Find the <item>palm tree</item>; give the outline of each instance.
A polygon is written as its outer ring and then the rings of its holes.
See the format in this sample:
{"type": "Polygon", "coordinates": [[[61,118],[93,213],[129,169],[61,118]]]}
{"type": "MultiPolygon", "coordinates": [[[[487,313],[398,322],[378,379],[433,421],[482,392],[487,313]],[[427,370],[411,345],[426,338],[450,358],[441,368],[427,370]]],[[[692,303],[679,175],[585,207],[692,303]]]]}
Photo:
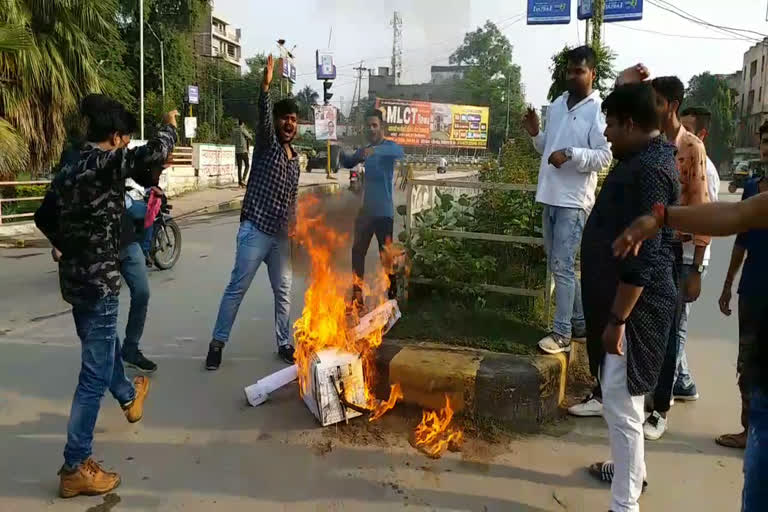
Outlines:
{"type": "Polygon", "coordinates": [[[298,104],[301,118],[308,121],[311,120],[313,115],[312,106],[317,105],[320,97],[318,92],[314,91],[308,84],[296,94],[295,99],[298,104]]]}
{"type": "Polygon", "coordinates": [[[99,90],[98,65],[92,51],[100,45],[106,45],[117,36],[115,24],[116,0],[5,0],[0,11],[0,110],[0,152],[5,160],[0,165],[0,174],[14,175],[27,169],[36,174],[46,170],[58,159],[66,135],[65,118],[77,109],[80,100],[88,93],[99,90]],[[5,153],[5,145],[18,145],[19,141],[28,155],[28,160],[18,153],[10,158],[5,153]]]}

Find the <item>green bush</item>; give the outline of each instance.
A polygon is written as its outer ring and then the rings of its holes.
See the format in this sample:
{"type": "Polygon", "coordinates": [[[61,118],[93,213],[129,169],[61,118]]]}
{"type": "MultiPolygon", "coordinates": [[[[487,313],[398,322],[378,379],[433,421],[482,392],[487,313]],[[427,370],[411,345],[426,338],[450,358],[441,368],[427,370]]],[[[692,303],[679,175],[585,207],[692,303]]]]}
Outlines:
{"type": "MultiPolygon", "coordinates": [[[[0,190],[0,197],[7,199],[14,198],[43,197],[47,191],[48,185],[17,185],[13,187],[3,187],[0,190]]],[[[2,215],[14,215],[35,212],[42,202],[38,200],[32,201],[16,201],[8,203],[1,203],[2,211],[2,215]]],[[[18,222],[31,220],[26,216],[25,218],[5,219],[2,222],[18,222]]]]}

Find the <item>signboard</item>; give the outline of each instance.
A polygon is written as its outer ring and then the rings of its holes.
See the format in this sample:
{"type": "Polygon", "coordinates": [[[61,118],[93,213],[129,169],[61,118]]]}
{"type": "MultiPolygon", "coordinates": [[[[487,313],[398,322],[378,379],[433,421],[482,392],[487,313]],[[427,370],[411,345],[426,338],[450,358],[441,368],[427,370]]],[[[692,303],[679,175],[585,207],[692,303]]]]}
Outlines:
{"type": "Polygon", "coordinates": [[[527,24],[566,24],[570,23],[571,17],[571,0],[528,0],[527,19],[527,24]]]}
{"type": "Polygon", "coordinates": [[[196,135],[197,123],[197,117],[184,117],[184,132],[186,137],[190,139],[194,139],[196,135]]]}
{"type": "Polygon", "coordinates": [[[190,85],[188,87],[188,102],[191,104],[198,104],[199,102],[199,91],[198,86],[190,85]]]}
{"type": "Polygon", "coordinates": [[[388,137],[400,145],[411,146],[431,146],[477,148],[486,148],[488,138],[489,106],[471,106],[396,99],[387,99],[377,98],[376,108],[381,110],[389,132],[388,137]]]}
{"type": "Polygon", "coordinates": [[[336,78],[336,67],[333,60],[333,56],[332,52],[325,50],[316,50],[316,76],[318,80],[332,80],[336,78]]]}
{"type": "MultiPolygon", "coordinates": [[[[604,21],[606,22],[629,21],[642,19],[643,5],[643,0],[605,0],[604,21]]],[[[592,15],[593,0],[579,0],[577,17],[581,20],[590,19],[592,15]]]]}
{"type": "Polygon", "coordinates": [[[287,79],[292,83],[296,83],[296,68],[293,60],[288,57],[282,57],[280,61],[281,76],[286,79],[287,79]]]}
{"type": "Polygon", "coordinates": [[[315,133],[315,138],[318,140],[337,140],[337,111],[335,107],[331,105],[320,105],[314,107],[315,133]]]}

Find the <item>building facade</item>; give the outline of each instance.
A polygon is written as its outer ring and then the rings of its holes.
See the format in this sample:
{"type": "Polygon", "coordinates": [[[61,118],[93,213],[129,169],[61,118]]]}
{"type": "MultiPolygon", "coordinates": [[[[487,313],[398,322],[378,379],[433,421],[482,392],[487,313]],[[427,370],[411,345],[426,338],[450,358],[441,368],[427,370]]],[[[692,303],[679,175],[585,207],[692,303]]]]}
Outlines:
{"type": "Polygon", "coordinates": [[[768,119],[768,71],[766,67],[766,57],[768,53],[768,37],[761,42],[756,44],[746,51],[743,57],[743,64],[741,72],[741,83],[739,99],[739,130],[736,145],[756,147],[759,142],[757,133],[760,125],[768,119]]]}
{"type": "Polygon", "coordinates": [[[228,22],[221,17],[209,10],[208,15],[203,18],[200,29],[195,38],[195,50],[199,56],[221,59],[238,70],[242,71],[242,51],[241,40],[242,36],[241,29],[235,28],[228,22]]]}
{"type": "Polygon", "coordinates": [[[368,99],[382,98],[440,102],[451,102],[453,98],[453,92],[455,81],[462,79],[469,66],[431,66],[431,82],[418,84],[396,84],[394,75],[388,67],[380,67],[376,70],[370,72],[368,82],[368,99]]]}

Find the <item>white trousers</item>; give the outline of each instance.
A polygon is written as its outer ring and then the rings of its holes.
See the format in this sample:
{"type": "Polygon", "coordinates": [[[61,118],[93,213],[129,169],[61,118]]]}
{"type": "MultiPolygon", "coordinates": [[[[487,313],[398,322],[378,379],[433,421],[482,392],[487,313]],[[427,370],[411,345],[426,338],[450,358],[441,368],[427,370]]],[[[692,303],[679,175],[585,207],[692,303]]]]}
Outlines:
{"type": "MultiPolygon", "coordinates": [[[[627,380],[627,360],[625,352],[624,356],[606,354],[601,371],[601,385],[603,397],[603,415],[609,430],[611,453],[615,471],[611,487],[612,500],[610,510],[614,512],[639,512],[638,500],[641,494],[645,474],[643,422],[644,424],[644,397],[629,395],[627,380]]],[[[627,350],[627,343],[625,338],[622,346],[627,350]]]]}

